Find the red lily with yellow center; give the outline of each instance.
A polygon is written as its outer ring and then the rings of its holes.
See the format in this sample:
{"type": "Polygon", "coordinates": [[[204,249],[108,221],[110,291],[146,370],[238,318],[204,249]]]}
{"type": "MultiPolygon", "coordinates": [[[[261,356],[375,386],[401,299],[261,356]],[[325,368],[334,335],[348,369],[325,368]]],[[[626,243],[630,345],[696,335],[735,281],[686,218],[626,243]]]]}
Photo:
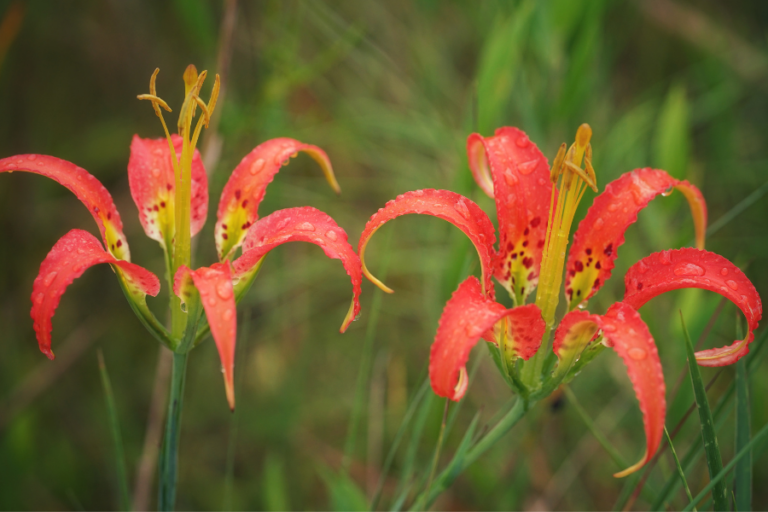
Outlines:
{"type": "Polygon", "coordinates": [[[393,291],[370,274],[364,263],[365,246],[375,231],[387,221],[404,214],[421,213],[445,219],[463,231],[472,241],[480,257],[482,280],[471,276],[462,283],[445,306],[431,351],[430,380],[435,394],[457,401],[464,396],[468,382],[465,366],[472,348],[481,337],[487,341],[495,362],[508,384],[526,401],[539,400],[570,380],[606,346],[613,348],[624,361],[643,414],[647,442],[645,455],[638,463],[614,476],[622,477],[639,469],[652,458],[661,441],[665,414],[665,384],[655,342],[636,309],[658,294],[681,288],[703,288],[720,294],[734,302],[747,317],[748,335],[727,347],[705,350],[695,354],[700,365],[717,366],[731,364],[747,353],[762,313],[761,301],[753,285],[735,265],[719,255],[703,250],[707,218],[705,202],[699,190],[690,183],[672,178],[664,171],[646,168],[624,174],[598,195],[577,230],[566,261],[566,250],[575,211],[587,187],[597,191],[596,175],[592,166],[591,129],[586,123],[577,130],[575,143],[569,148],[562,144],[550,170],[547,160],[521,129],[507,127],[498,129],[493,137],[470,134],[467,145],[470,168],[478,184],[496,203],[499,226],[499,247],[494,249],[496,236],[490,219],[472,200],[446,190],[419,190],[400,195],[370,218],[357,245],[365,276],[388,293],[393,291]],[[659,252],[639,261],[627,271],[625,297],[600,316],[580,310],[609,278],[627,227],[636,221],[638,212],[658,195],[666,195],[676,188],[687,198],[694,219],[697,247],[659,252]],[[548,349],[564,273],[568,311],[555,330],[551,354],[548,349]],[[494,300],[493,275],[509,292],[515,306],[509,309],[494,300]],[[525,305],[526,299],[538,285],[535,303],[525,305]]]}
{"type": "Polygon", "coordinates": [[[64,289],[88,268],[98,263],[110,263],[133,309],[155,337],[177,354],[187,353],[210,332],[217,346],[222,363],[228,403],[234,409],[233,375],[236,334],[236,305],[250,287],[267,253],[276,246],[291,241],[305,241],[319,245],[329,257],[341,260],[352,281],[354,298],[341,328],[342,333],[360,310],[358,299],[362,277],[359,259],[348,242],[346,233],[329,216],[311,207],[285,209],[259,219],[258,208],[267,186],[281,167],[300,151],[307,153],[319,163],[333,189],[340,192],[328,156],[320,148],[287,138],[269,140],[252,150],[234,170],[222,193],[217,214],[215,237],[220,262],[192,271],[190,241],[202,228],[206,220],[208,204],[207,176],[198,152],[195,147],[203,126],[207,126],[214,109],[219,89],[219,78],[217,74],[209,102],[205,104],[199,94],[207,73],[199,73],[191,64],[183,74],[186,92],[178,123],[178,134],[170,135],[160,109],[171,110],[155,93],[156,70],[150,81],[150,94],[138,96],[150,101],[165,130],[166,138],[154,140],[133,137],[128,171],[131,193],[139,212],[139,218],[147,236],[158,241],[164,250],[171,296],[172,325],[170,331],[159,322],[146,305],[146,295],[157,295],[161,283],[155,275],[130,261],[130,254],[120,216],[109,193],[93,175],[69,162],[46,155],[22,155],[0,159],[0,172],[27,171],[52,178],[74,192],[95,218],[104,246],[89,232],[75,229],[63,236],[45,258],[33,286],[31,314],[40,348],[51,360],[51,320],[64,289]],[[198,107],[202,112],[193,131],[192,124],[198,107]],[[241,244],[242,255],[230,263],[241,244]]]}

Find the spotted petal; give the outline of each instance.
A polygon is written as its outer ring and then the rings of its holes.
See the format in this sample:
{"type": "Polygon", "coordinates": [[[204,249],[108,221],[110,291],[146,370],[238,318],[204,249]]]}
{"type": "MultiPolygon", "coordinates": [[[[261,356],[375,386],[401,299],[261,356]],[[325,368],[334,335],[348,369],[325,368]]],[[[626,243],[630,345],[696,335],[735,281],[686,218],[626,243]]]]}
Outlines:
{"type": "Polygon", "coordinates": [[[111,196],[104,186],[92,175],[84,169],[64,160],[50,156],[29,154],[0,159],[0,172],[24,171],[39,174],[53,179],[73,192],[76,196],[87,208],[96,222],[107,250],[117,259],[130,261],[130,253],[120,217],[111,196]]]}
{"type": "Polygon", "coordinates": [[[193,271],[185,266],[180,266],[174,278],[174,293],[185,302],[186,298],[184,291],[189,285],[190,278],[198,291],[205,312],[210,329],[218,350],[223,370],[227,400],[231,409],[235,407],[234,384],[233,378],[236,337],[236,323],[235,302],[229,262],[214,264],[210,267],[203,267],[193,271]]]}
{"type": "Polygon", "coordinates": [[[624,231],[637,220],[637,214],[654,198],[660,194],[665,194],[674,188],[681,191],[689,202],[695,225],[697,247],[703,248],[707,221],[706,204],[699,189],[687,182],[674,179],[664,171],[644,167],[625,174],[607,185],[605,191],[596,198],[575,234],[566,265],[566,294],[570,309],[595,294],[611,275],[618,249],[624,242],[624,231]]]}
{"type": "Polygon", "coordinates": [[[265,142],[258,146],[245,157],[235,169],[222,192],[217,214],[218,218],[215,228],[215,239],[220,261],[225,258],[242,243],[250,226],[258,219],[258,207],[264,196],[267,185],[271,182],[281,166],[287,164],[290,158],[294,156],[300,151],[307,153],[320,165],[328,182],[336,192],[340,194],[340,188],[335,178],[331,164],[325,152],[316,146],[306,144],[290,138],[277,138],[265,142]]]}
{"type": "MultiPolygon", "coordinates": [[[[143,139],[134,134],[131,145],[128,172],[131,194],[139,211],[139,220],[147,235],[165,246],[171,243],[175,226],[174,221],[175,205],[175,178],[170,149],[167,139],[143,139]]],[[[199,152],[195,150],[192,158],[191,187],[191,236],[196,235],[202,228],[206,220],[208,203],[208,189],[207,176],[199,152]]],[[[180,158],[183,142],[181,137],[175,134],[171,136],[178,158],[180,158]]]]}
{"type": "Polygon", "coordinates": [[[367,243],[375,232],[386,222],[403,215],[416,213],[430,215],[446,220],[460,229],[469,237],[478,252],[482,269],[484,293],[491,299],[495,296],[491,279],[492,271],[493,244],[495,240],[494,228],[487,216],[474,202],[456,193],[444,190],[425,189],[405,193],[390,201],[367,221],[359,242],[358,249],[364,275],[383,290],[389,293],[394,292],[372,275],[365,266],[364,255],[367,243]]]}
{"type": "Polygon", "coordinates": [[[156,296],[160,288],[159,280],[154,274],[139,266],[123,260],[119,260],[105,251],[97,239],[86,231],[74,229],[62,237],[54,246],[41,264],[40,271],[33,285],[31,314],[40,349],[50,359],[55,358],[51,348],[51,321],[61,297],[68,286],[87,269],[96,264],[103,263],[110,263],[123,283],[130,299],[142,304],[146,309],[145,294],[156,296]]]}
{"type": "Polygon", "coordinates": [[[690,248],[677,250],[663,251],[651,255],[639,261],[629,269],[625,277],[625,293],[624,302],[637,309],[654,297],[665,292],[682,288],[700,288],[715,292],[731,300],[744,314],[747,320],[748,328],[746,337],[742,340],[738,340],[729,346],[701,351],[696,353],[697,362],[703,366],[721,366],[734,363],[749,352],[749,344],[754,340],[754,332],[762,315],[762,305],[761,300],[754,286],[739,268],[722,256],[706,251],[690,248]]]}
{"type": "Polygon", "coordinates": [[[471,350],[480,338],[502,319],[506,317],[510,332],[516,340],[516,354],[526,359],[535,353],[541,340],[545,325],[538,308],[534,305],[518,308],[508,309],[492,300],[488,299],[482,290],[480,282],[475,276],[469,276],[459,287],[445,306],[431,351],[429,372],[433,390],[438,395],[458,402],[466,392],[468,382],[466,370],[466,364],[471,350]]]}
{"type": "Polygon", "coordinates": [[[556,333],[553,348],[560,361],[559,365],[570,365],[574,359],[593,338],[598,328],[602,330],[605,343],[616,351],[625,364],[642,412],[646,436],[646,451],[642,459],[633,466],[613,475],[617,477],[624,477],[642,468],[651,458],[659,447],[663,431],[666,407],[664,378],[656,346],[650,332],[637,311],[627,304],[619,302],[610,307],[605,315],[594,315],[581,311],[570,312],[563,319],[556,333]]]}
{"type": "Polygon", "coordinates": [[[499,223],[499,250],[494,263],[494,271],[497,279],[509,292],[517,304],[522,304],[537,285],[552,196],[552,185],[547,160],[536,145],[532,143],[523,131],[512,127],[497,129],[493,137],[483,137],[476,133],[469,136],[467,146],[470,168],[477,182],[488,195],[495,198],[499,223]]]}
{"type": "Polygon", "coordinates": [[[310,242],[319,246],[329,258],[340,259],[351,280],[353,288],[353,298],[348,312],[339,331],[344,332],[360,311],[359,295],[361,291],[362,273],[360,260],[347,240],[347,235],[330,216],[312,207],[300,207],[280,210],[259,220],[251,227],[243,244],[243,255],[233,262],[235,281],[248,280],[251,272],[257,269],[265,255],[275,247],[287,242],[298,241],[310,242]]]}

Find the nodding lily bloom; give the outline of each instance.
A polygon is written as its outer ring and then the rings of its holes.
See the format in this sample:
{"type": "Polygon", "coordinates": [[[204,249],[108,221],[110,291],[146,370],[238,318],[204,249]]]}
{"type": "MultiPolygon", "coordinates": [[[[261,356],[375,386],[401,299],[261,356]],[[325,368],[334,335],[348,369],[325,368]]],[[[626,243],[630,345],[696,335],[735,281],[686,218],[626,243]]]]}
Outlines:
{"type": "Polygon", "coordinates": [[[697,361],[706,367],[731,364],[746,354],[762,312],[761,300],[752,284],[735,265],[718,255],[703,250],[707,218],[706,204],[699,190],[690,183],[672,178],[665,171],[643,168],[622,175],[597,196],[577,230],[566,260],[566,251],[574,214],[587,188],[597,191],[596,175],[592,166],[591,129],[586,123],[578,128],[574,145],[560,147],[551,169],[545,157],[520,129],[508,127],[498,129],[493,137],[470,134],[467,143],[470,170],[483,191],[495,200],[499,225],[499,246],[495,249],[496,234],[488,217],[474,202],[456,193],[442,190],[419,190],[400,195],[371,217],[361,236],[358,248],[365,276],[387,293],[393,291],[371,275],[364,263],[365,248],[374,232],[388,221],[403,214],[418,213],[439,217],[452,223],[470,238],[480,257],[481,280],[471,275],[460,285],[444,308],[430,355],[430,379],[434,393],[458,402],[469,385],[465,367],[472,347],[483,337],[506,382],[526,401],[539,400],[570,380],[605,347],[612,347],[625,363],[642,411],[647,441],[645,455],[638,463],[614,476],[625,476],[642,467],[653,456],[661,440],[665,414],[665,385],[655,342],[636,309],[660,293],[681,288],[700,288],[714,291],[733,301],[745,314],[749,328],[746,337],[727,347],[697,352],[697,361]],[[697,248],[662,251],[639,261],[627,272],[625,299],[611,306],[602,316],[582,309],[610,276],[627,227],[636,221],[638,213],[657,195],[667,195],[675,189],[683,193],[693,214],[697,248]],[[495,301],[492,275],[509,292],[515,306],[509,309],[495,301]],[[555,315],[564,273],[568,312],[556,326],[555,315]],[[526,299],[536,288],[535,303],[526,304],[526,299]],[[547,349],[554,330],[552,353],[547,349]]]}
{"type": "Polygon", "coordinates": [[[236,334],[236,305],[250,287],[267,253],[276,246],[290,241],[303,241],[318,244],[329,258],[341,259],[354,287],[352,303],[341,327],[343,333],[360,310],[359,295],[362,278],[360,261],[347,239],[347,235],[329,216],[311,207],[285,209],[259,219],[258,208],[267,187],[281,167],[300,151],[308,154],[319,163],[333,190],[340,192],[328,157],[320,148],[288,138],[278,138],[262,143],[247,155],[234,170],[222,193],[217,214],[215,240],[220,262],[194,270],[190,268],[190,239],[201,230],[206,220],[208,204],[207,176],[196,145],[202,127],[207,125],[214,110],[219,89],[218,74],[207,104],[199,97],[207,72],[198,73],[191,64],[184,73],[186,96],[179,115],[178,134],[170,135],[160,109],[171,110],[155,91],[156,70],[150,79],[150,93],[138,97],[150,101],[164,128],[166,139],[144,139],[134,136],[131,144],[128,171],[131,194],[139,211],[139,220],[147,236],[158,241],[165,252],[169,285],[173,291],[171,302],[173,325],[168,331],[147,307],[146,294],[157,296],[161,283],[155,275],[130,261],[130,254],[120,216],[109,193],[94,176],[72,163],[46,155],[22,155],[0,159],[0,172],[27,171],[52,178],[74,192],[92,214],[98,226],[102,242],[83,230],[72,230],[58,241],[43,262],[33,286],[31,314],[41,351],[51,358],[51,319],[66,287],[89,267],[98,263],[110,263],[133,310],[148,329],[171,350],[182,354],[194,347],[210,332],[217,346],[222,364],[228,403],[234,409],[233,375],[236,334]],[[193,131],[192,124],[197,108],[202,112],[193,131]],[[242,254],[233,261],[236,251],[242,244],[242,254]],[[200,319],[204,310],[207,322],[200,319]]]}

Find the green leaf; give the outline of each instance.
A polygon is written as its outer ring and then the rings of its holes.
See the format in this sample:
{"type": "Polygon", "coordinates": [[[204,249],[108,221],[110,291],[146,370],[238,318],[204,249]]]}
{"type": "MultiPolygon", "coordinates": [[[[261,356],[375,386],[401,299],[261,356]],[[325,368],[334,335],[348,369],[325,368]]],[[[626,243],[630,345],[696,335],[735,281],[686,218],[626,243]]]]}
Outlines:
{"type": "Polygon", "coordinates": [[[684,487],[686,494],[689,500],[689,502],[693,502],[693,498],[682,467],[667,429],[665,425],[664,429],[664,433],[671,452],[673,456],[681,483],[684,487]]]}
{"type": "Polygon", "coordinates": [[[369,508],[366,496],[356,483],[350,479],[345,472],[335,474],[326,468],[320,468],[320,474],[326,485],[330,499],[330,506],[332,510],[337,511],[366,510],[369,508]]]}
{"type": "MultiPolygon", "coordinates": [[[[750,425],[751,421],[749,391],[749,382],[747,372],[747,362],[745,357],[736,362],[736,429],[735,450],[738,454],[746,447],[750,440],[751,434],[750,425]]],[[[736,511],[747,511],[752,510],[752,456],[749,451],[737,464],[735,470],[734,492],[735,496],[734,503],[736,511]]],[[[743,336],[740,320],[737,320],[737,339],[743,336]]]]}
{"type": "Polygon", "coordinates": [[[712,487],[714,506],[715,511],[728,511],[728,502],[724,482],[714,479],[723,469],[721,457],[715,431],[712,413],[707,398],[706,392],[695,356],[694,349],[681,312],[681,322],[685,340],[690,375],[699,414],[702,436],[712,487]]]}
{"type": "Polygon", "coordinates": [[[104,360],[101,350],[98,350],[98,361],[102,384],[104,391],[110,427],[114,450],[114,461],[118,487],[118,501],[120,510],[131,510],[131,504],[128,489],[128,483],[120,427],[111,384],[104,360]]]}
{"type": "Polygon", "coordinates": [[[264,471],[262,479],[262,488],[264,491],[263,502],[264,510],[272,511],[291,510],[288,494],[288,486],[286,480],[284,465],[284,459],[275,453],[271,452],[267,454],[264,464],[264,471]]]}
{"type": "Polygon", "coordinates": [[[654,144],[654,166],[667,171],[670,175],[681,179],[685,177],[688,165],[690,150],[690,140],[689,109],[685,87],[678,84],[671,87],[661,108],[655,133],[654,144]]]}

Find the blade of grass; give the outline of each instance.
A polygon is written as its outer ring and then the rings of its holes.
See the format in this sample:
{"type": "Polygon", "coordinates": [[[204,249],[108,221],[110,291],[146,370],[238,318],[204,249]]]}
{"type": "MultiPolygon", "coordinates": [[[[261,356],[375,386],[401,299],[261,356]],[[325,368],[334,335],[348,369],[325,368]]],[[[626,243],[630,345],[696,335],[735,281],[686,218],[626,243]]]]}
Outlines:
{"type": "MultiPolygon", "coordinates": [[[[383,292],[377,288],[374,292],[368,323],[363,344],[363,353],[356,385],[355,400],[345,443],[341,469],[341,473],[347,473],[353,456],[365,404],[366,392],[373,361],[373,344],[380,314],[383,292]]],[[[389,249],[393,231],[389,229],[383,247],[383,255],[379,279],[385,280],[390,260],[391,254],[389,249]]]]}
{"type": "Polygon", "coordinates": [[[701,426],[701,432],[711,481],[714,504],[714,509],[719,512],[728,510],[728,502],[724,483],[719,480],[715,482],[714,478],[722,472],[722,460],[714,427],[712,412],[710,408],[699,368],[695,358],[694,348],[689,336],[682,313],[680,312],[681,323],[685,341],[690,375],[699,414],[701,426]]]}
{"type": "Polygon", "coordinates": [[[439,461],[445,436],[446,425],[450,402],[446,397],[442,423],[433,458],[429,476],[426,487],[426,493],[429,494],[439,461]]]}
{"type": "Polygon", "coordinates": [[[734,457],[710,482],[693,500],[687,507],[683,509],[683,512],[688,512],[712,490],[717,485],[725,478],[731,469],[744,457],[751,452],[752,448],[768,437],[768,425],[765,425],[742,450],[737,453],[734,457]]]}
{"type": "Polygon", "coordinates": [[[97,351],[99,370],[104,391],[114,451],[114,460],[118,489],[118,504],[121,510],[131,510],[126,469],[120,427],[112,387],[101,350],[97,351]]]}
{"type": "Polygon", "coordinates": [[[743,199],[716,221],[709,226],[706,233],[707,237],[712,236],[762,197],[768,192],[768,182],[766,182],[747,197],[743,199]]]}
{"type": "MultiPolygon", "coordinates": [[[[736,428],[735,451],[740,452],[749,442],[751,435],[750,425],[751,419],[749,393],[749,382],[747,372],[747,360],[743,358],[736,363],[736,377],[735,381],[736,393],[736,428]]],[[[734,496],[734,510],[739,511],[747,511],[752,510],[752,454],[748,452],[737,464],[735,468],[734,496]]],[[[740,319],[737,319],[737,340],[743,337],[740,319]]]]}
{"type": "Polygon", "coordinates": [[[630,466],[623,458],[615,447],[613,447],[603,433],[597,427],[592,420],[587,412],[583,408],[570,388],[566,385],[563,389],[566,396],[573,407],[588,429],[617,465],[621,468],[630,466]]]}
{"type": "Polygon", "coordinates": [[[396,498],[393,503],[390,510],[397,511],[401,510],[406,500],[411,489],[414,470],[419,444],[433,403],[437,396],[432,393],[428,393],[427,397],[421,406],[407,448],[400,479],[395,494],[396,498]]]}
{"type": "MultiPolygon", "coordinates": [[[[664,432],[670,451],[673,456],[681,483],[684,487],[687,496],[689,500],[689,502],[693,502],[693,497],[686,479],[685,474],[681,465],[668,431],[665,425],[664,432]]],[[[694,512],[696,512],[696,508],[694,506],[694,512]]]]}

